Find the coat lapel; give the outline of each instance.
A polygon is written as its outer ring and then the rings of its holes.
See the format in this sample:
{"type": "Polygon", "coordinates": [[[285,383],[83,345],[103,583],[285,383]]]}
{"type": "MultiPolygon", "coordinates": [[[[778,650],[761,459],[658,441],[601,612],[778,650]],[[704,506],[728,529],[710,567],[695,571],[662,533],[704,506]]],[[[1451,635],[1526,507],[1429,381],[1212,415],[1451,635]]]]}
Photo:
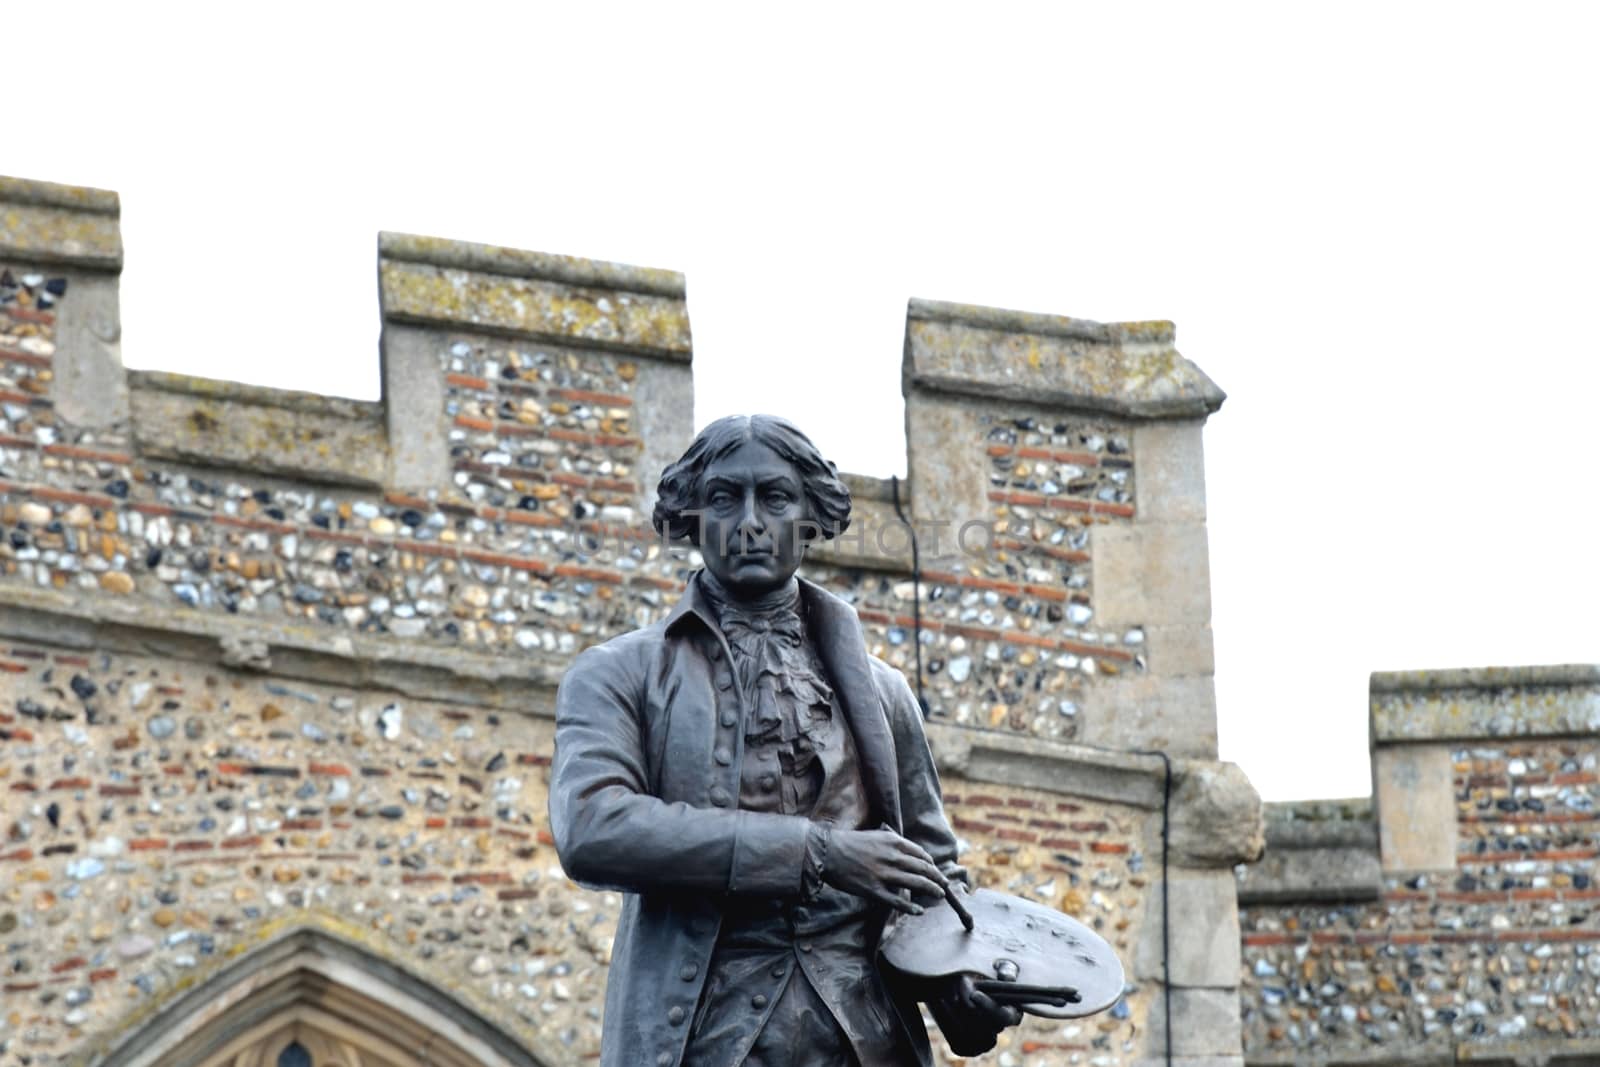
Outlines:
{"type": "Polygon", "coordinates": [[[715,669],[706,656],[714,647],[726,655],[725,643],[715,623],[715,613],[706,602],[695,579],[691,578],[680,600],[664,621],[665,653],[663,670],[649,699],[659,705],[665,736],[661,761],[656,769],[662,786],[660,795],[664,800],[703,804],[720,768],[712,760],[719,700],[711,678],[715,669]]]}
{"type": "Polygon", "coordinates": [[[801,579],[799,585],[811,619],[817,648],[836,690],[855,741],[863,778],[876,814],[898,832],[902,829],[894,745],[874,680],[857,614],[851,606],[814,584],[801,579]]]}

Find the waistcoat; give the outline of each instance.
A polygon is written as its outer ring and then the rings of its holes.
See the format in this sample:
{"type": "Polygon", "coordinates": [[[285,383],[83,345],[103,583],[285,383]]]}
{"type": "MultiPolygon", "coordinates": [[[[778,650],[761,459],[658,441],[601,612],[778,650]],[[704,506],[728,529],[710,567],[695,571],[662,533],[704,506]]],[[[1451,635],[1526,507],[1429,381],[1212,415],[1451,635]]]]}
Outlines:
{"type": "MultiPolygon", "coordinates": [[[[880,907],[823,884],[811,898],[799,902],[755,899],[729,902],[690,1035],[683,1067],[771,1067],[775,1064],[829,1067],[858,1063],[866,1067],[913,1062],[890,996],[871,961],[884,916],[880,907]]],[[[847,721],[832,692],[804,626],[803,644],[786,656],[799,668],[792,672],[735,651],[733,663],[744,739],[740,770],[739,809],[802,816],[845,830],[867,829],[870,816],[856,749],[847,721]]],[[[761,634],[738,643],[762,648],[761,634]]]]}

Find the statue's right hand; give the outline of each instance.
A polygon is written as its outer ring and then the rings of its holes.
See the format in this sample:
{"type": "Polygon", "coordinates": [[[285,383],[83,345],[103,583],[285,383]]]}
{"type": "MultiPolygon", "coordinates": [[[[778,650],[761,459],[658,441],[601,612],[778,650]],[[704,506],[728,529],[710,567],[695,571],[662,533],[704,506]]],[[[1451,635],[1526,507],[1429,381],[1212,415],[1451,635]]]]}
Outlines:
{"type": "Polygon", "coordinates": [[[924,907],[901,895],[901,891],[909,889],[913,898],[937,898],[943,895],[948,881],[924,849],[891,829],[849,831],[832,828],[829,834],[829,843],[822,870],[822,881],[837,888],[911,914],[920,914],[924,907]]]}

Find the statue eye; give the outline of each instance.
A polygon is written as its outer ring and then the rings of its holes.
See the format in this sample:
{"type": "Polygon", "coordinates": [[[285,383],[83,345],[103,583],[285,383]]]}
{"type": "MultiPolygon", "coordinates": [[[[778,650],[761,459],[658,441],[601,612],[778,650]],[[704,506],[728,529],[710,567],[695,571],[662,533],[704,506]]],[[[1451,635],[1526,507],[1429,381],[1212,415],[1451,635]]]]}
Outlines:
{"type": "Polygon", "coordinates": [[[733,503],[735,499],[734,494],[725,489],[718,489],[712,491],[707,500],[708,504],[713,507],[722,508],[729,506],[733,503]]]}
{"type": "Polygon", "coordinates": [[[766,499],[767,506],[774,509],[778,509],[786,506],[792,501],[792,497],[788,493],[781,491],[772,491],[767,494],[766,499]]]}

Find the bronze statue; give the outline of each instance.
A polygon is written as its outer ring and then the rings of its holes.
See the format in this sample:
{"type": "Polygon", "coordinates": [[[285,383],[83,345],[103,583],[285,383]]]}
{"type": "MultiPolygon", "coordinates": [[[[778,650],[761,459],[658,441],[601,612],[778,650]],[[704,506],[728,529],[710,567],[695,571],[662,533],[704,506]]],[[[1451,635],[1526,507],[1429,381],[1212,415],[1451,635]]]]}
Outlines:
{"type": "Polygon", "coordinates": [[[667,618],[581,653],[560,684],[550,802],[553,832],[564,869],[579,883],[627,893],[615,943],[604,1014],[603,1067],[930,1067],[932,1053],[917,1002],[923,1000],[955,1052],[972,1056],[993,1048],[999,1031],[1020,1021],[1021,997],[991,996],[970,972],[919,979],[880,965],[877,950],[890,915],[914,917],[948,899],[960,915],[966,884],[915,698],[900,672],[868,654],[854,609],[796,574],[808,542],[842,533],[850,518],[850,492],[804,434],[784,419],[761,415],[716,420],[661,477],[653,520],[658,532],[697,544],[705,562],[667,618]]]}

